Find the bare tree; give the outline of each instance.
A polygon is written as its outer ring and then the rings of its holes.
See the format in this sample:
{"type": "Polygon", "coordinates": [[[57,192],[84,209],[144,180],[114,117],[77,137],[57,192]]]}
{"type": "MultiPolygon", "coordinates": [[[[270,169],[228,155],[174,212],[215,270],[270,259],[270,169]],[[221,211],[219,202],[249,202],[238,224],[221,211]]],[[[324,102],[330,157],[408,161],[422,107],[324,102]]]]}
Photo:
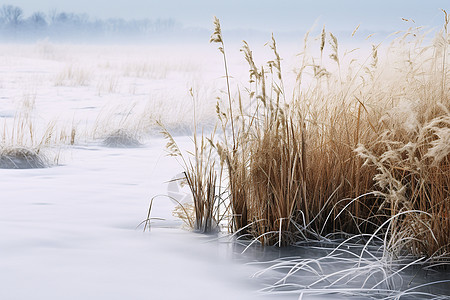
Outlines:
{"type": "Polygon", "coordinates": [[[37,27],[43,27],[47,26],[46,15],[42,12],[34,12],[28,19],[28,21],[32,26],[37,27]]]}
{"type": "Polygon", "coordinates": [[[3,5],[0,10],[0,18],[3,22],[4,24],[13,26],[15,27],[21,23],[23,19],[23,10],[19,7],[11,5],[3,5]]]}

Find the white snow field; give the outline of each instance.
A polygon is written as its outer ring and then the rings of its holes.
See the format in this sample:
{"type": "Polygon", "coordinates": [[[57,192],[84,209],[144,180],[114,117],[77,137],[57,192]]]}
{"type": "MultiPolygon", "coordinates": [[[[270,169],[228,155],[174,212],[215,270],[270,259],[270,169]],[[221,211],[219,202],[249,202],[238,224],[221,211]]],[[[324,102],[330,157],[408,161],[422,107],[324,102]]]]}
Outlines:
{"type": "MultiPolygon", "coordinates": [[[[205,62],[208,58],[185,49],[181,57],[173,48],[57,45],[44,42],[34,45],[0,45],[0,127],[2,147],[22,146],[41,149],[52,167],[36,169],[0,169],[0,300],[43,299],[252,299],[257,289],[249,279],[255,270],[251,267],[234,262],[228,245],[214,241],[214,236],[203,236],[180,229],[181,222],[171,215],[175,205],[168,198],[160,197],[154,201],[152,216],[167,219],[154,222],[150,232],[144,232],[140,222],[145,220],[151,197],[167,193],[167,182],[183,170],[175,159],[166,155],[165,142],[157,133],[156,120],[160,120],[176,135],[188,133],[192,124],[192,101],[188,92],[191,86],[204,98],[211,97],[211,103],[200,103],[197,108],[199,121],[206,124],[213,115],[215,98],[207,93],[215,93],[215,83],[220,81],[221,64],[217,68],[217,74],[206,73],[207,78],[201,78],[204,70],[216,66],[205,62]],[[126,130],[141,143],[141,147],[108,147],[103,144],[104,137],[119,129],[126,130]],[[72,128],[75,132],[73,145],[69,142],[72,128]],[[49,140],[40,145],[43,135],[49,140]],[[53,135],[44,135],[49,128],[53,135]]],[[[181,147],[191,147],[189,137],[178,136],[181,147]]],[[[217,49],[206,44],[205,48],[215,54],[217,49]]]]}
{"type": "Polygon", "coordinates": [[[214,242],[207,242],[211,238],[179,230],[179,222],[169,220],[174,205],[165,199],[155,202],[153,216],[169,217],[168,221],[155,224],[150,232],[143,232],[139,222],[145,219],[150,197],[159,193],[167,193],[165,181],[178,167],[174,161],[164,156],[162,140],[156,139],[150,145],[135,149],[107,149],[99,147],[76,147],[66,165],[51,168],[28,170],[1,170],[0,251],[0,299],[208,299],[213,295],[219,299],[252,299],[255,288],[251,289],[247,282],[252,270],[232,262],[224,251],[227,247],[214,242]]]}

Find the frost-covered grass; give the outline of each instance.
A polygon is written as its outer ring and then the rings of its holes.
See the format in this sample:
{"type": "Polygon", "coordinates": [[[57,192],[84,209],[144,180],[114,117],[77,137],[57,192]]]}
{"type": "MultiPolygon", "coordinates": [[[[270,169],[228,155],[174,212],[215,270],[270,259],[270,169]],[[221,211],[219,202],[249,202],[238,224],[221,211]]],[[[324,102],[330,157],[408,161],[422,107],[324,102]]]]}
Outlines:
{"type": "Polygon", "coordinates": [[[218,44],[224,62],[228,91],[225,98],[217,102],[217,113],[223,129],[221,136],[211,142],[227,171],[228,181],[227,189],[232,217],[231,231],[252,237],[264,245],[289,245],[303,240],[322,239],[327,235],[336,233],[377,235],[385,240],[387,251],[394,256],[411,255],[428,257],[438,262],[450,262],[450,232],[449,203],[450,163],[450,106],[448,57],[450,36],[447,30],[448,18],[446,13],[444,26],[427,45],[424,41],[424,36],[418,28],[398,34],[389,47],[373,46],[370,55],[364,60],[352,59],[345,65],[346,56],[357,50],[342,53],[337,37],[324,29],[318,39],[318,56],[307,51],[311,42],[306,38],[293,90],[287,90],[283,78],[282,61],[274,38],[268,45],[273,50],[273,58],[260,68],[248,44],[244,42],[242,51],[249,66],[250,78],[249,87],[236,98],[231,95],[225,46],[217,18],[211,41],[218,44]]]}
{"type": "Polygon", "coordinates": [[[406,297],[445,298],[450,283],[448,279],[405,288],[402,282],[402,271],[415,267],[448,268],[450,260],[449,186],[450,144],[448,139],[450,131],[450,80],[448,64],[450,36],[447,30],[449,16],[445,13],[444,27],[425,43],[425,36],[418,27],[399,33],[389,46],[374,45],[366,58],[351,58],[356,49],[343,53],[336,37],[324,29],[318,38],[318,54],[309,52],[311,42],[307,35],[296,73],[296,83],[290,91],[285,84],[283,64],[274,37],[268,44],[274,58],[263,64],[255,61],[250,47],[245,41],[241,50],[248,63],[250,78],[249,85],[234,92],[231,83],[226,50],[218,19],[210,42],[217,43],[223,61],[226,90],[217,103],[218,126],[223,132],[206,138],[209,142],[198,147],[199,138],[194,135],[195,152],[191,152],[192,159],[187,164],[173,138],[168,134],[168,149],[183,159],[187,181],[195,201],[194,220],[209,220],[212,210],[197,210],[197,203],[213,203],[226,198],[230,214],[229,230],[239,239],[250,239],[245,251],[255,244],[283,246],[297,245],[314,241],[329,242],[331,236],[351,236],[328,255],[312,259],[287,259],[287,263],[275,264],[270,270],[287,269],[268,291],[308,294],[335,294],[392,299],[406,297]],[[362,238],[361,253],[352,257],[341,257],[347,247],[353,247],[351,240],[356,237],[362,238]],[[342,266],[348,262],[350,266],[328,273],[322,271],[322,264],[332,264],[334,260],[342,266]],[[307,283],[292,274],[310,272],[318,277],[307,283]],[[430,285],[444,285],[440,293],[426,291],[430,285]],[[217,188],[216,180],[224,171],[226,180],[217,188]],[[366,251],[374,241],[379,241],[380,248],[366,251]],[[211,159],[212,148],[217,152],[217,159],[211,159]],[[294,282],[285,282],[294,276],[294,282]],[[379,257],[371,251],[381,252],[379,257]],[[345,287],[350,282],[353,288],[345,287]]]}
{"type": "MultiPolygon", "coordinates": [[[[106,46],[50,44],[47,40],[34,45],[0,45],[2,69],[5,73],[0,82],[3,94],[2,106],[0,112],[2,119],[2,131],[8,131],[2,137],[6,143],[17,144],[15,132],[13,137],[11,131],[24,131],[17,123],[13,125],[12,117],[17,115],[31,123],[36,133],[46,132],[47,127],[53,126],[59,135],[61,130],[67,131],[68,139],[62,143],[82,143],[95,139],[100,140],[121,129],[138,138],[159,134],[158,120],[164,123],[175,135],[192,133],[192,116],[193,108],[189,92],[190,87],[202,87],[197,90],[205,101],[198,104],[197,111],[199,122],[211,127],[214,122],[214,100],[218,93],[215,89],[215,77],[208,68],[210,59],[209,53],[195,54],[195,47],[184,47],[185,53],[181,55],[167,46],[106,46]],[[71,140],[72,130],[75,129],[75,140],[71,140]]],[[[52,133],[52,145],[57,142],[52,133]]]]}
{"type": "Polygon", "coordinates": [[[60,152],[57,146],[64,143],[73,143],[76,133],[75,127],[69,133],[64,127],[58,128],[54,122],[50,122],[37,129],[36,122],[32,116],[32,111],[27,109],[16,114],[14,118],[5,119],[2,125],[2,133],[0,143],[0,168],[12,169],[43,168],[59,163],[60,152]]]}

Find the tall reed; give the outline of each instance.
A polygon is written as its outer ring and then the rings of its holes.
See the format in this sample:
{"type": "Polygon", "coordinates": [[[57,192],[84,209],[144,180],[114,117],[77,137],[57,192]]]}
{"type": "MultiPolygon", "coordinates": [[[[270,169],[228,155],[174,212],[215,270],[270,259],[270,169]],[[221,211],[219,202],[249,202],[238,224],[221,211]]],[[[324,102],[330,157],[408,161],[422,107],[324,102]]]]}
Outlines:
{"type": "Polygon", "coordinates": [[[444,27],[429,46],[423,44],[424,36],[419,29],[412,29],[395,38],[385,55],[380,57],[380,45],[374,45],[368,58],[362,62],[352,59],[346,66],[347,54],[342,55],[337,37],[323,29],[319,37],[320,58],[316,58],[306,51],[309,42],[308,33],[305,38],[305,49],[300,56],[301,62],[296,75],[297,82],[290,98],[285,89],[281,59],[274,37],[268,44],[275,57],[258,69],[249,46],[245,41],[242,50],[249,67],[249,83],[248,94],[237,93],[237,97],[232,97],[224,41],[219,21],[216,17],[210,42],[218,43],[224,62],[227,93],[226,99],[218,101],[216,109],[222,131],[220,135],[213,134],[210,139],[197,137],[197,127],[194,131],[194,161],[185,160],[171,135],[165,130],[173,154],[181,156],[194,201],[196,229],[209,232],[213,225],[217,200],[225,198],[217,187],[224,181],[217,177],[216,166],[225,166],[227,186],[226,190],[231,216],[229,227],[236,234],[249,237],[265,245],[287,245],[302,240],[320,240],[354,234],[384,238],[386,248],[394,255],[411,255],[431,257],[435,261],[448,261],[450,256],[449,182],[450,178],[450,109],[449,72],[447,57],[450,40],[448,30],[449,17],[445,11],[444,27]],[[219,161],[215,159],[210,146],[217,150],[219,161]]]}
{"type": "Polygon", "coordinates": [[[445,18],[444,27],[435,37],[431,45],[423,47],[417,46],[408,52],[411,59],[407,68],[399,73],[403,80],[397,83],[397,89],[403,90],[405,95],[392,109],[385,111],[379,122],[381,124],[378,137],[369,145],[361,143],[355,151],[363,158],[366,165],[376,168],[377,173],[374,179],[384,199],[383,206],[387,209],[392,220],[389,230],[388,248],[394,253],[405,253],[421,256],[431,257],[435,260],[448,260],[450,256],[450,218],[449,214],[450,202],[450,93],[448,86],[450,77],[447,58],[449,50],[450,38],[448,31],[449,17],[444,10],[445,18]]]}
{"type": "MultiPolygon", "coordinates": [[[[168,141],[166,147],[169,151],[170,155],[180,158],[184,171],[184,177],[179,180],[184,180],[190,189],[193,201],[193,208],[194,214],[190,213],[189,207],[182,203],[178,203],[181,209],[177,209],[175,213],[183,219],[195,230],[204,233],[208,233],[216,231],[223,216],[219,212],[222,202],[220,198],[220,189],[221,169],[217,170],[215,158],[213,155],[213,148],[209,145],[214,138],[214,130],[211,137],[207,138],[202,132],[201,137],[198,136],[196,123],[195,108],[194,111],[194,132],[193,137],[194,151],[186,153],[190,156],[188,158],[179,147],[172,135],[168,131],[161,122],[162,133],[168,141]]],[[[193,90],[191,88],[190,93],[195,103],[193,90]]]]}
{"type": "Polygon", "coordinates": [[[445,26],[431,45],[422,45],[423,35],[416,30],[406,32],[395,40],[386,52],[386,57],[379,57],[380,45],[374,45],[371,54],[366,61],[358,64],[353,59],[345,70],[343,63],[346,57],[340,54],[338,39],[331,32],[328,37],[324,29],[319,37],[320,60],[303,51],[292,100],[287,94],[284,87],[280,56],[274,38],[269,44],[275,57],[260,69],[256,67],[249,45],[245,41],[242,49],[250,69],[250,85],[248,97],[239,92],[236,100],[231,97],[225,49],[219,21],[215,19],[215,27],[211,42],[219,43],[219,49],[223,56],[227,81],[227,99],[217,104],[217,111],[223,130],[221,139],[215,143],[221,160],[227,167],[229,200],[232,214],[232,232],[251,236],[263,244],[272,245],[290,244],[301,239],[322,239],[334,234],[384,234],[388,239],[387,245],[392,252],[448,258],[449,254],[449,144],[449,80],[447,62],[449,35],[447,31],[448,17],[445,12],[445,26]],[[324,63],[325,44],[328,39],[330,45],[328,65],[324,63]],[[334,63],[335,72],[327,70],[329,63],[334,63]],[[304,81],[308,73],[312,74],[307,86],[304,81]]]}

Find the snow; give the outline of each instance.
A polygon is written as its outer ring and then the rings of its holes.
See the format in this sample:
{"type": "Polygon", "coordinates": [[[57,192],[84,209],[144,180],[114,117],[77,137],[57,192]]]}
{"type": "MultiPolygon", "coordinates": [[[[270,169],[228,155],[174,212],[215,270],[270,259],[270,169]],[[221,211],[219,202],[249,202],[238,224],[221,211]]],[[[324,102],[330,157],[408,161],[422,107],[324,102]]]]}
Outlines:
{"type": "MultiPolygon", "coordinates": [[[[185,119],[179,127],[190,126],[192,117],[186,103],[190,103],[186,81],[193,76],[199,77],[195,68],[190,72],[189,54],[172,64],[181,64],[181,71],[172,71],[165,64],[175,56],[166,57],[164,52],[157,49],[130,49],[139,53],[129,56],[121,51],[125,49],[106,51],[107,47],[48,45],[52,52],[43,55],[38,45],[1,45],[0,50],[0,108],[2,135],[7,144],[12,134],[3,134],[3,127],[9,132],[14,128],[14,116],[25,111],[29,113],[36,134],[41,134],[50,122],[56,122],[58,130],[75,127],[77,131],[77,142],[73,146],[54,143],[42,150],[51,158],[59,156],[59,163],[48,168],[34,169],[0,169],[0,299],[109,299],[251,299],[257,297],[255,285],[249,279],[254,269],[233,261],[227,244],[217,242],[213,236],[203,236],[180,229],[181,222],[171,215],[175,205],[167,198],[160,197],[155,200],[151,217],[165,218],[165,221],[154,221],[150,232],[144,232],[141,223],[146,217],[151,198],[167,192],[168,181],[183,170],[177,161],[167,156],[164,147],[166,142],[152,131],[153,123],[145,124],[145,108],[159,109],[159,118],[175,123],[181,114],[185,119]],[[135,148],[110,148],[102,145],[102,135],[123,126],[136,131],[137,123],[145,125],[140,135],[143,145],[135,148]],[[167,71],[163,81],[147,74],[132,77],[123,72],[123,66],[142,59],[155,68],[162,68],[167,71]],[[87,72],[87,82],[65,80],[57,83],[57,77],[73,64],[87,72]],[[102,83],[107,76],[114,76],[120,84],[113,90],[104,90],[102,83]],[[128,123],[120,122],[120,114],[128,110],[131,102],[136,108],[128,123]],[[167,95],[165,99],[154,100],[157,95],[167,95]],[[169,106],[161,107],[162,100],[169,106]],[[188,67],[184,69],[182,60],[188,67]]],[[[180,147],[190,147],[190,138],[179,136],[180,147]]],[[[36,146],[28,141],[27,146],[36,146]]]]}
{"type": "Polygon", "coordinates": [[[165,182],[179,167],[173,159],[166,157],[163,151],[164,140],[154,139],[150,145],[135,149],[111,149],[99,147],[75,147],[69,164],[51,168],[27,170],[1,170],[0,235],[0,280],[2,284],[0,299],[191,299],[208,299],[214,294],[214,298],[223,299],[231,297],[239,299],[255,297],[249,284],[242,284],[251,276],[251,270],[232,262],[218,242],[210,241],[214,237],[206,237],[178,229],[181,223],[170,216],[174,205],[167,199],[155,200],[152,216],[165,217],[167,221],[154,223],[151,232],[143,232],[140,222],[145,219],[150,199],[153,195],[167,193],[165,182]]]}

